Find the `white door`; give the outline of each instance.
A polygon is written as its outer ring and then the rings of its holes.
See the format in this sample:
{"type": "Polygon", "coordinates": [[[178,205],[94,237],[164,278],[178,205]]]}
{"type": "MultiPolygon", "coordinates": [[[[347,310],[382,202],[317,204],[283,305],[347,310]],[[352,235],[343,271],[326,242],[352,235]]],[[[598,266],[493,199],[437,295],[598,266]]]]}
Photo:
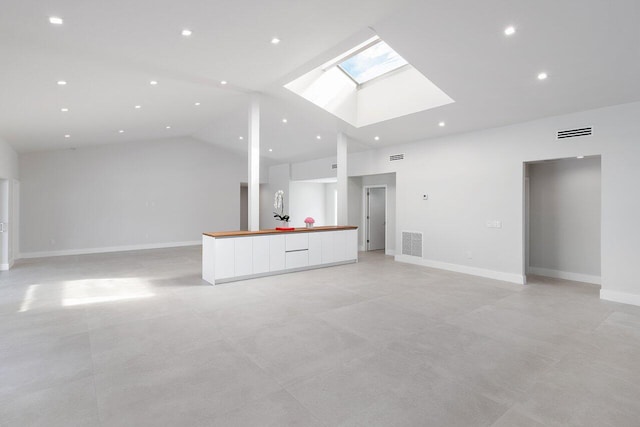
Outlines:
{"type": "Polygon", "coordinates": [[[369,188],[367,191],[367,250],[381,250],[385,249],[386,203],[386,188],[369,188]]]}

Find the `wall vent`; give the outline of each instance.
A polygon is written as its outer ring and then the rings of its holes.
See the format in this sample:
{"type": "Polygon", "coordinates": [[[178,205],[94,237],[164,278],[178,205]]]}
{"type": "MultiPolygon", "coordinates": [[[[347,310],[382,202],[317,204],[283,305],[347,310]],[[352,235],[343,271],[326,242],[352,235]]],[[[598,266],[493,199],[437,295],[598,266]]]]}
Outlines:
{"type": "Polygon", "coordinates": [[[404,154],[394,154],[396,155],[392,155],[389,157],[389,161],[394,161],[403,160],[404,158],[404,154]]]}
{"type": "Polygon", "coordinates": [[[578,128],[565,130],[557,131],[557,138],[558,140],[577,137],[588,136],[592,135],[592,127],[586,127],[582,128],[578,128]]]}
{"type": "Polygon", "coordinates": [[[332,164],[331,167],[331,169],[337,169],[337,165],[338,167],[337,162],[336,164],[332,164]]]}
{"type": "Polygon", "coordinates": [[[402,254],[405,255],[418,257],[422,258],[422,254],[423,250],[422,243],[423,241],[421,232],[410,232],[402,231],[402,254]]]}

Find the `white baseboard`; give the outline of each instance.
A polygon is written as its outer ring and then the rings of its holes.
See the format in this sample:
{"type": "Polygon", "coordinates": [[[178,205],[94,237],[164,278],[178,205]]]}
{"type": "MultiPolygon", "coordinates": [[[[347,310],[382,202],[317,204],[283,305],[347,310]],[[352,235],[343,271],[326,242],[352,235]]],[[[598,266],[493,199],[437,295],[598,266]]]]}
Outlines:
{"type": "Polygon", "coordinates": [[[575,281],[594,284],[601,285],[601,277],[599,276],[588,275],[577,273],[568,272],[543,268],[535,267],[528,267],[528,273],[535,275],[556,278],[575,281]]]}
{"type": "Polygon", "coordinates": [[[6,263],[2,263],[4,264],[0,264],[0,271],[6,271],[10,269],[10,264],[6,263]]]}
{"type": "Polygon", "coordinates": [[[640,295],[610,290],[602,289],[600,291],[600,297],[601,299],[615,302],[633,305],[640,306],[640,295]]]}
{"type": "Polygon", "coordinates": [[[396,261],[409,263],[439,269],[488,278],[518,284],[525,284],[524,276],[517,274],[503,272],[467,266],[426,259],[404,255],[396,255],[395,258],[396,261]]]}
{"type": "Polygon", "coordinates": [[[385,255],[393,256],[395,255],[395,251],[392,249],[385,249],[385,255]]]}
{"type": "Polygon", "coordinates": [[[364,245],[359,245],[358,250],[359,252],[363,252],[367,250],[366,249],[364,245]]]}
{"type": "Polygon", "coordinates": [[[37,252],[21,253],[18,258],[36,258],[62,256],[93,254],[130,251],[167,248],[191,246],[197,246],[202,245],[202,240],[196,241],[176,242],[133,245],[110,247],[80,249],[55,251],[37,252]]]}

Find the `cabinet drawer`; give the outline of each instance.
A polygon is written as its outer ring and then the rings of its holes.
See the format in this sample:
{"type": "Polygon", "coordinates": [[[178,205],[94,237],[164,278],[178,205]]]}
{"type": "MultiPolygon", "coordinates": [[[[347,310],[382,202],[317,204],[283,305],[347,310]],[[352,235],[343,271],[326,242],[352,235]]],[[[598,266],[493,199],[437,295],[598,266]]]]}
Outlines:
{"type": "Polygon", "coordinates": [[[308,249],[308,233],[299,233],[297,234],[288,234],[284,237],[286,237],[285,251],[292,251],[304,249],[308,249]]]}
{"type": "Polygon", "coordinates": [[[299,250],[301,251],[289,252],[286,253],[286,268],[288,269],[299,268],[308,266],[308,250],[299,250]]]}

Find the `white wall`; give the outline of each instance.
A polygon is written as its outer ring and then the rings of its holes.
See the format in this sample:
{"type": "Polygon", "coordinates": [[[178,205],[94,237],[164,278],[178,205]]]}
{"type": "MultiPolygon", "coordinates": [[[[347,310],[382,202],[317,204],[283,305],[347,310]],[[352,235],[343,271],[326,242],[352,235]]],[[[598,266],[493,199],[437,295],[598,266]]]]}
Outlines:
{"type": "Polygon", "coordinates": [[[316,226],[327,225],[325,218],[326,208],[326,184],[322,183],[304,182],[291,181],[289,185],[290,194],[289,201],[290,226],[295,227],[306,227],[304,221],[306,217],[314,217],[316,226]]]}
{"type": "Polygon", "coordinates": [[[16,152],[10,144],[0,138],[0,179],[17,179],[19,167],[18,156],[16,152]]]}
{"type": "Polygon", "coordinates": [[[246,181],[247,169],[245,158],[190,138],[183,138],[112,145],[24,154],[20,156],[21,182],[21,251],[23,255],[32,256],[50,254],[95,252],[112,249],[164,246],[200,242],[203,231],[230,230],[239,229],[239,182],[246,181]]]}
{"type": "Polygon", "coordinates": [[[534,274],[600,283],[600,270],[601,180],[600,157],[579,159],[573,158],[527,165],[530,185],[530,246],[530,262],[529,271],[534,274]]]}
{"type": "Polygon", "coordinates": [[[636,225],[640,214],[640,198],[632,196],[629,190],[640,181],[640,120],[640,102],[548,118],[515,125],[382,148],[377,150],[349,154],[349,176],[357,176],[396,172],[397,207],[396,247],[399,247],[400,230],[421,231],[424,237],[424,259],[412,260],[396,255],[396,259],[522,283],[524,274],[523,199],[523,162],[587,155],[602,155],[602,246],[601,269],[603,298],[640,304],[640,284],[635,266],[640,255],[637,243],[640,239],[640,228],[636,225]],[[555,137],[557,130],[594,126],[593,136],[558,141],[555,137]],[[486,228],[487,220],[502,220],[502,228],[486,228]],[[405,153],[405,160],[389,162],[389,154],[405,153]],[[430,199],[423,201],[421,195],[427,193],[430,199]]]}

